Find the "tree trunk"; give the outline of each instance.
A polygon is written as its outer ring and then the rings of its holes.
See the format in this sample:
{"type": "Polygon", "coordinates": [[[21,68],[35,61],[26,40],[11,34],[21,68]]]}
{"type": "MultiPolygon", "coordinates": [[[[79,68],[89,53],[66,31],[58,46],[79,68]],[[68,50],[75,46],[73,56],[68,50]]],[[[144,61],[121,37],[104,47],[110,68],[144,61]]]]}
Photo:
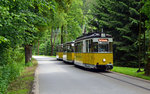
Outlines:
{"type": "Polygon", "coordinates": [[[150,44],[149,42],[148,54],[147,62],[145,70],[145,75],[150,76],[150,44]]]}
{"type": "Polygon", "coordinates": [[[55,34],[52,28],[51,35],[51,41],[50,39],[51,45],[51,56],[53,56],[53,53],[55,42],[57,35],[57,31],[56,29],[55,34]]]}
{"type": "Polygon", "coordinates": [[[30,57],[32,60],[32,46],[30,46],[30,57]]]}
{"type": "Polygon", "coordinates": [[[63,25],[61,28],[61,44],[63,44],[63,25]]]}
{"type": "Polygon", "coordinates": [[[54,46],[52,44],[51,46],[51,56],[53,56],[53,50],[54,46]]]}
{"type": "Polygon", "coordinates": [[[50,38],[51,46],[51,54],[50,54],[52,57],[53,53],[53,29],[52,27],[51,34],[51,40],[50,38]]]}
{"type": "Polygon", "coordinates": [[[145,75],[150,76],[150,56],[149,54],[148,60],[146,65],[145,74],[145,75]]]}
{"type": "Polygon", "coordinates": [[[38,41],[38,56],[39,54],[39,46],[40,44],[38,39],[38,41]]]}
{"type": "Polygon", "coordinates": [[[32,46],[30,45],[25,45],[25,64],[26,64],[31,61],[32,55],[32,46]]]}

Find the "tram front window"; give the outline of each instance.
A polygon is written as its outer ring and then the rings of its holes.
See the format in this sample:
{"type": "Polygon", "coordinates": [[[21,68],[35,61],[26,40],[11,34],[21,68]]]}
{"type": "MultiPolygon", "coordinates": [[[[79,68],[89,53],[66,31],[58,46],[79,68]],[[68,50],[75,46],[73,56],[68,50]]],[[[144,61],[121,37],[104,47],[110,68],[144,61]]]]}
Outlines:
{"type": "Polygon", "coordinates": [[[98,51],[101,52],[108,52],[108,44],[99,44],[98,51]]]}

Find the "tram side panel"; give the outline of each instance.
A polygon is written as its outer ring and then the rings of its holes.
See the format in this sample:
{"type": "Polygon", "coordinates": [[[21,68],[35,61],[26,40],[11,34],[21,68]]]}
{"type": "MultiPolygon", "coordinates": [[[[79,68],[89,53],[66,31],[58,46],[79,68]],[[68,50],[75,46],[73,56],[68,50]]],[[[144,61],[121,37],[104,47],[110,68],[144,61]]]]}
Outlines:
{"type": "Polygon", "coordinates": [[[57,60],[63,60],[63,45],[61,44],[57,46],[57,51],[56,56],[57,60]]]}
{"type": "Polygon", "coordinates": [[[113,54],[111,53],[75,53],[75,58],[76,56],[75,60],[75,64],[88,68],[100,69],[109,70],[113,68],[113,54]]]}
{"type": "Polygon", "coordinates": [[[63,52],[57,52],[58,56],[58,59],[61,60],[63,59],[63,52]]]}
{"type": "Polygon", "coordinates": [[[86,68],[95,68],[95,63],[94,65],[95,59],[94,54],[92,53],[83,53],[83,61],[86,68]]]}
{"type": "Polygon", "coordinates": [[[68,52],[67,55],[67,61],[73,62],[74,60],[74,53],[72,52],[68,52]]]}
{"type": "Polygon", "coordinates": [[[74,64],[76,65],[83,66],[84,68],[83,59],[83,53],[75,53],[75,54],[74,58],[75,56],[74,61],[75,61],[74,64]]]}

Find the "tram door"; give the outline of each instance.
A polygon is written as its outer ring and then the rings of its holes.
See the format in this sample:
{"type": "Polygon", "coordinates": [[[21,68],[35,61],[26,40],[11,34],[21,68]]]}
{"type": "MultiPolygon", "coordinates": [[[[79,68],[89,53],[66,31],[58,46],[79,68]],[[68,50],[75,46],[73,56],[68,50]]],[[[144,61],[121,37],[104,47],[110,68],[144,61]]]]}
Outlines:
{"type": "Polygon", "coordinates": [[[65,43],[63,46],[63,60],[67,60],[67,55],[66,57],[67,51],[67,45],[65,43]]]}

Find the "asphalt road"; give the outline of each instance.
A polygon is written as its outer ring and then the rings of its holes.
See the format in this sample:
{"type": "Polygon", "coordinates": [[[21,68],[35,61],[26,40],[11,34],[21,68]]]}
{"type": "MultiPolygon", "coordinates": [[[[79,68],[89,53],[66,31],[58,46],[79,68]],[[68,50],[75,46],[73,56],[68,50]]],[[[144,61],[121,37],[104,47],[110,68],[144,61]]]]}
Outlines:
{"type": "Polygon", "coordinates": [[[34,56],[38,61],[39,64],[38,69],[39,89],[39,94],[150,94],[150,84],[149,82],[122,75],[114,73],[108,72],[96,72],[78,68],[73,65],[66,64],[61,61],[57,61],[55,58],[40,56],[34,56]]]}

